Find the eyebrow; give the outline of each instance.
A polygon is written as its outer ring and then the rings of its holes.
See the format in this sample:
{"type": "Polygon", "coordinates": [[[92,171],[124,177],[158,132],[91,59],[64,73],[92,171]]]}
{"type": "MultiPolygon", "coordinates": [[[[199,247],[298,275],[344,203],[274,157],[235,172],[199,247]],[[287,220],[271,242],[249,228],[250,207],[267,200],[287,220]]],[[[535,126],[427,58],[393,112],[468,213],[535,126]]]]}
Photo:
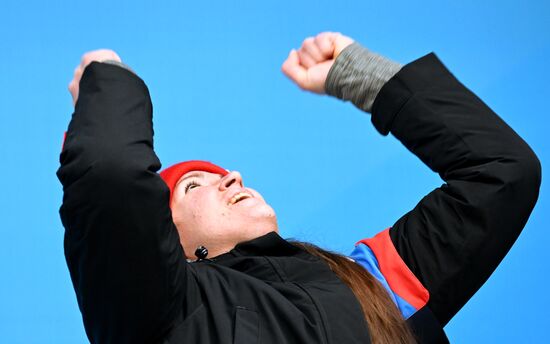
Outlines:
{"type": "Polygon", "coordinates": [[[197,177],[202,179],[204,178],[204,174],[203,174],[199,171],[195,172],[194,172],[186,176],[178,181],[178,184],[182,182],[186,179],[192,178],[193,177],[197,177]]]}

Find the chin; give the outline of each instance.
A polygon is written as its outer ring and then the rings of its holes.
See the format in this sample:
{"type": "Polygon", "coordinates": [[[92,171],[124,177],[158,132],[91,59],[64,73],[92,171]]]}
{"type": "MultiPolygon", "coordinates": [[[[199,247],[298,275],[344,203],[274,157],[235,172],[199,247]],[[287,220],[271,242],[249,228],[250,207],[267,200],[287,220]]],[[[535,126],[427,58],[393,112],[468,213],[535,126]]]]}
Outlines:
{"type": "Polygon", "coordinates": [[[246,227],[250,228],[255,231],[261,232],[261,235],[267,233],[271,231],[278,231],[277,220],[276,215],[274,211],[269,205],[265,204],[261,204],[248,211],[245,216],[246,217],[241,219],[246,223],[246,227]]]}
{"type": "Polygon", "coordinates": [[[276,217],[275,213],[272,207],[267,204],[262,204],[254,208],[252,216],[254,217],[270,219],[275,219],[276,217]]]}

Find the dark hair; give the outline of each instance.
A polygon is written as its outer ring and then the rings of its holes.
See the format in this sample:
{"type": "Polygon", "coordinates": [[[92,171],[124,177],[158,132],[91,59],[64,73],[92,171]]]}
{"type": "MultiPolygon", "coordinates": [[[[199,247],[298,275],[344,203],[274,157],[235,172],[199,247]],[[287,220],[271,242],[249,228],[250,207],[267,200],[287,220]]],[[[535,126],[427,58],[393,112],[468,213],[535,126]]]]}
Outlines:
{"type": "Polygon", "coordinates": [[[360,303],[361,307],[369,328],[370,337],[373,344],[402,344],[417,343],[412,332],[405,320],[385,289],[367,270],[344,255],[322,249],[317,246],[310,243],[295,241],[289,241],[293,244],[303,249],[312,255],[320,258],[327,263],[330,268],[352,291],[360,303]]]}

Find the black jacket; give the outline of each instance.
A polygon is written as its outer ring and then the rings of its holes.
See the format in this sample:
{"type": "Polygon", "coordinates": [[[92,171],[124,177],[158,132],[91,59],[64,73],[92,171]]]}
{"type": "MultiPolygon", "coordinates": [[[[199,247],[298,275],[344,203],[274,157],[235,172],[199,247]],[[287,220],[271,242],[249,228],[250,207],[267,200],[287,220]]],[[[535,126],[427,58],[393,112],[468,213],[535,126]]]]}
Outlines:
{"type": "MultiPolygon", "coordinates": [[[[65,231],[65,253],[87,334],[93,343],[369,343],[368,329],[359,305],[351,291],[320,261],[290,244],[274,233],[237,245],[235,249],[211,261],[187,263],[168,206],[169,190],[157,173],[161,165],[153,150],[152,107],[147,87],[137,75],[117,66],[94,62],[85,69],[80,85],[80,93],[60,158],[61,164],[58,175],[65,191],[60,212],[65,231]]],[[[389,231],[391,241],[403,262],[430,294],[427,303],[407,320],[424,343],[446,342],[442,328],[481,286],[503,258],[523,228],[537,199],[541,176],[539,161],[525,142],[480,100],[456,80],[432,53],[405,66],[382,88],[373,105],[372,122],[383,136],[390,132],[446,182],[423,198],[414,209],[398,220],[389,231]]]]}

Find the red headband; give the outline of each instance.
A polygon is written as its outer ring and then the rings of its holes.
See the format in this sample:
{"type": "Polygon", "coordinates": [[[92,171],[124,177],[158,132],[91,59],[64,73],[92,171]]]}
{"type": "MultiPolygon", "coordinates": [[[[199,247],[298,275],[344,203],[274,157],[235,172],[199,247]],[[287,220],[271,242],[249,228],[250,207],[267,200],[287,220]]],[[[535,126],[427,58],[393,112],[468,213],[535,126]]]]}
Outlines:
{"type": "Polygon", "coordinates": [[[207,161],[192,160],[190,161],[180,162],[165,169],[160,172],[161,177],[170,189],[170,205],[171,203],[172,197],[177,183],[183,175],[189,172],[194,171],[202,171],[219,174],[223,176],[227,175],[230,172],[214,164],[207,161]]]}

